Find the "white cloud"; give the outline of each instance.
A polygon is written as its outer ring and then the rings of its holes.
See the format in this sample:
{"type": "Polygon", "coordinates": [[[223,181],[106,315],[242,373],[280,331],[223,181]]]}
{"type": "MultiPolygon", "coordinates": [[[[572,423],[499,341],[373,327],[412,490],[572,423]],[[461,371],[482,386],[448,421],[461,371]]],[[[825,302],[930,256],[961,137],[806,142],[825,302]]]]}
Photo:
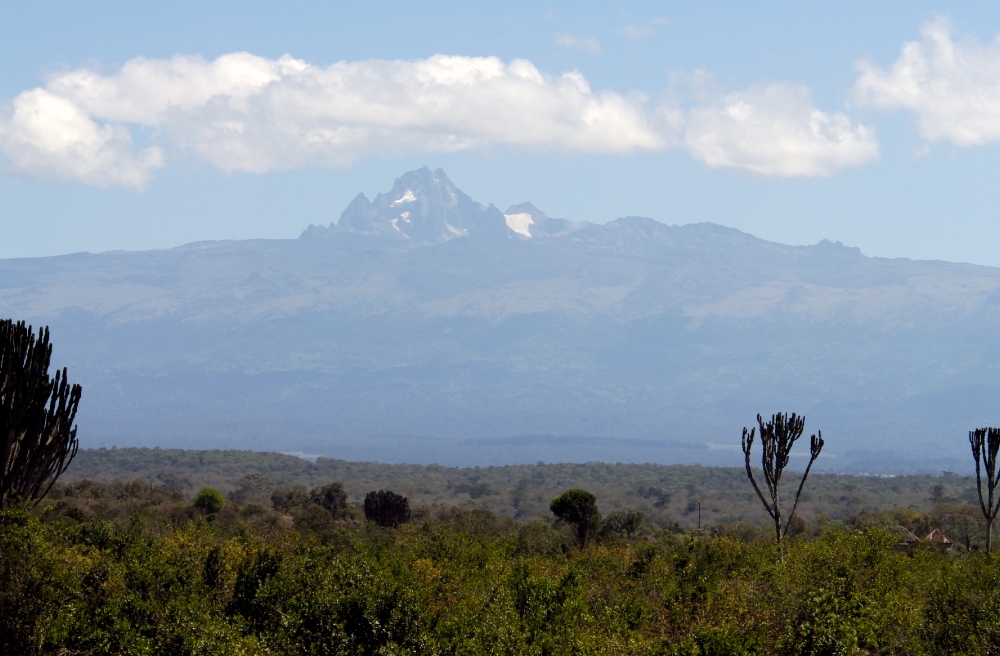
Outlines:
{"type": "Polygon", "coordinates": [[[82,69],[55,76],[45,87],[27,90],[0,108],[0,153],[7,161],[7,169],[18,174],[142,188],[164,161],[164,152],[192,154],[223,170],[259,172],[307,166],[347,166],[365,157],[431,152],[447,152],[494,144],[544,151],[620,154],[683,147],[711,167],[739,168],[767,175],[827,175],[841,167],[861,164],[877,155],[877,143],[870,129],[853,125],[843,114],[826,114],[810,105],[808,90],[778,85],[736,93],[690,109],[667,104],[649,108],[644,96],[594,91],[578,71],[556,76],[542,75],[530,61],[438,55],[418,61],[367,60],[317,67],[288,56],[275,60],[235,52],[212,61],[182,56],[165,59],[134,58],[111,76],[82,69]],[[137,129],[158,144],[137,151],[132,141],[137,129]]]}
{"type": "Polygon", "coordinates": [[[120,185],[141,188],[147,183],[154,169],[163,165],[163,155],[157,147],[150,147],[135,156],[129,131],[121,126],[98,125],[78,106],[65,98],[43,89],[35,89],[19,95],[0,119],[0,151],[9,161],[8,169],[22,175],[73,179],[100,186],[120,185]]]}
{"type": "Polygon", "coordinates": [[[567,33],[557,33],[555,39],[555,44],[560,47],[578,50],[591,54],[599,54],[601,51],[599,40],[592,38],[577,37],[567,33]]]}
{"type": "Polygon", "coordinates": [[[772,84],[722,96],[715,101],[688,111],[684,132],[684,148],[695,157],[713,168],[735,168],[765,175],[790,176],[827,176],[844,167],[862,165],[878,157],[879,149],[874,130],[862,125],[854,125],[844,113],[826,113],[813,106],[809,89],[785,84],[772,84]]]}
{"type": "Polygon", "coordinates": [[[194,153],[226,171],[265,171],[313,164],[343,166],[368,156],[450,151],[486,144],[505,144],[533,149],[604,153],[622,153],[663,148],[664,138],[648,124],[642,98],[591,90],[584,76],[572,71],[557,77],[544,76],[528,61],[438,55],[425,60],[341,62],[322,69],[286,56],[276,61],[238,52],[208,63],[197,57],[177,57],[167,60],[133,59],[114,75],[102,76],[84,69],[55,77],[45,88],[23,92],[13,100],[11,117],[0,117],[0,147],[13,170],[28,174],[79,178],[90,182],[140,186],[162,159],[159,149],[148,149],[136,157],[132,151],[127,124],[157,128],[177,147],[194,153]]]}
{"type": "Polygon", "coordinates": [[[983,45],[971,39],[955,40],[949,19],[941,18],[928,23],[922,28],[922,40],[905,43],[898,60],[886,71],[865,60],[858,63],[860,74],[855,87],[856,99],[862,104],[885,110],[910,110],[916,114],[918,129],[924,139],[931,142],[946,140],[962,146],[980,145],[1000,140],[1000,37],[989,44],[983,45]]]}

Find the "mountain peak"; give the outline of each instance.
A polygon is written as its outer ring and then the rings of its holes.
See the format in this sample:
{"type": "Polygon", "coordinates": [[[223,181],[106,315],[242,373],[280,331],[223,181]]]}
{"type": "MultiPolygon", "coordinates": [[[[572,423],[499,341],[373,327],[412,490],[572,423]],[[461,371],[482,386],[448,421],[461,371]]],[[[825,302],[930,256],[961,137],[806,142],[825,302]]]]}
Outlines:
{"type": "Polygon", "coordinates": [[[561,236],[590,224],[584,222],[575,222],[562,219],[554,219],[547,216],[530,202],[523,202],[509,207],[504,216],[508,228],[525,238],[553,236],[561,236]]]}
{"type": "Polygon", "coordinates": [[[458,237],[491,235],[505,237],[508,233],[503,215],[493,206],[486,207],[472,200],[452,183],[443,169],[431,170],[427,166],[408,172],[397,178],[391,190],[377,195],[373,202],[360,193],[343,213],[336,227],[337,231],[381,236],[386,238],[427,243],[442,243],[458,237]]]}

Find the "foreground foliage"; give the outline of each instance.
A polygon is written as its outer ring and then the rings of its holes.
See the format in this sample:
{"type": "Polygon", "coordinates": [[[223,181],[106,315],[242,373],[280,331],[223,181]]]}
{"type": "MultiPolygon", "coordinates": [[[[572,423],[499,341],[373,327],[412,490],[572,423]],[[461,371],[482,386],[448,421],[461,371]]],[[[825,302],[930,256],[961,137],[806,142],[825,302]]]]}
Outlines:
{"type": "Polygon", "coordinates": [[[3,653],[150,654],[997,654],[1000,643],[1000,561],[976,552],[954,554],[931,548],[898,549],[898,537],[870,522],[812,524],[786,542],[783,562],[764,528],[718,526],[714,534],[645,528],[630,539],[609,531],[581,551],[570,526],[538,520],[522,523],[480,510],[447,509],[392,529],[363,521],[360,507],[327,509],[317,500],[271,508],[253,501],[228,503],[215,514],[206,514],[178,492],[139,483],[61,486],[33,512],[24,505],[0,512],[0,649],[3,653]]]}

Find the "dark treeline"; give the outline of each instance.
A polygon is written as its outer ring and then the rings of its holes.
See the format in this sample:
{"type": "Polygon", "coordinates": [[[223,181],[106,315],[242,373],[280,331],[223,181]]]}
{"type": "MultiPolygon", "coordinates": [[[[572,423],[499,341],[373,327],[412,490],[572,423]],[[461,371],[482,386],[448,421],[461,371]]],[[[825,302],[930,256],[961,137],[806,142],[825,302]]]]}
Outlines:
{"type": "MultiPolygon", "coordinates": [[[[700,501],[703,527],[746,520],[754,524],[768,519],[743,469],[678,465],[572,464],[549,464],[472,468],[351,462],[324,458],[311,462],[288,455],[245,451],[205,451],[127,448],[81,450],[61,481],[88,479],[105,481],[141,479],[155,485],[183,485],[187,495],[207,485],[228,493],[239,487],[242,477],[259,472],[275,484],[311,487],[334,480],[342,482],[349,499],[360,503],[369,490],[387,488],[405,494],[416,507],[483,509],[499,515],[525,520],[550,517],[549,501],[568,488],[581,487],[598,496],[603,511],[641,509],[654,524],[696,528],[700,501]]],[[[812,473],[797,514],[812,522],[822,516],[839,521],[862,512],[908,510],[923,513],[979,513],[974,475],[911,475],[888,478],[812,473]]]]}

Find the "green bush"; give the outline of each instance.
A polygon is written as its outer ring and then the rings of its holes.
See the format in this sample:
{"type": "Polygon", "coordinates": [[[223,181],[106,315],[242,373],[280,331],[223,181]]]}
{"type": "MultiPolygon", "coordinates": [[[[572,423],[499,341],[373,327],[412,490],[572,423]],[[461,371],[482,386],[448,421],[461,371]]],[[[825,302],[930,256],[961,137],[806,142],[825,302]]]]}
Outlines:
{"type": "Polygon", "coordinates": [[[371,523],[337,520],[321,505],[307,501],[291,522],[263,507],[252,507],[253,513],[219,512],[211,523],[185,500],[108,499],[100,487],[90,486],[82,522],[68,521],[42,509],[13,508],[0,515],[0,653],[173,654],[635,654],[994,654],[1000,641],[1000,560],[974,552],[897,548],[899,536],[868,521],[862,528],[830,522],[812,524],[779,547],[739,525],[715,533],[647,528],[631,539],[607,539],[578,550],[572,526],[537,520],[523,524],[479,510],[437,508],[423,519],[386,530],[371,523]]]}
{"type": "Polygon", "coordinates": [[[639,510],[629,510],[625,511],[616,511],[611,513],[605,518],[601,525],[601,530],[603,534],[614,535],[631,539],[639,530],[644,522],[645,516],[643,512],[639,510]]]}
{"type": "Polygon", "coordinates": [[[65,607],[67,596],[72,592],[73,578],[64,568],[65,564],[48,546],[45,531],[39,522],[31,516],[26,507],[16,506],[0,510],[0,609],[0,654],[39,654],[46,629],[65,607]]]}
{"type": "Polygon", "coordinates": [[[336,481],[313,489],[310,493],[309,500],[325,509],[335,518],[340,518],[345,516],[348,508],[347,499],[347,495],[341,483],[336,481]]]}
{"type": "Polygon", "coordinates": [[[309,496],[306,490],[303,486],[295,486],[293,487],[279,487],[274,490],[271,495],[271,500],[273,508],[278,511],[284,513],[290,513],[294,511],[305,507],[309,501],[309,496]]]}
{"type": "Polygon", "coordinates": [[[196,495],[193,501],[193,506],[207,514],[212,514],[220,512],[226,506],[226,500],[222,493],[218,490],[213,488],[202,488],[196,495]]]}

